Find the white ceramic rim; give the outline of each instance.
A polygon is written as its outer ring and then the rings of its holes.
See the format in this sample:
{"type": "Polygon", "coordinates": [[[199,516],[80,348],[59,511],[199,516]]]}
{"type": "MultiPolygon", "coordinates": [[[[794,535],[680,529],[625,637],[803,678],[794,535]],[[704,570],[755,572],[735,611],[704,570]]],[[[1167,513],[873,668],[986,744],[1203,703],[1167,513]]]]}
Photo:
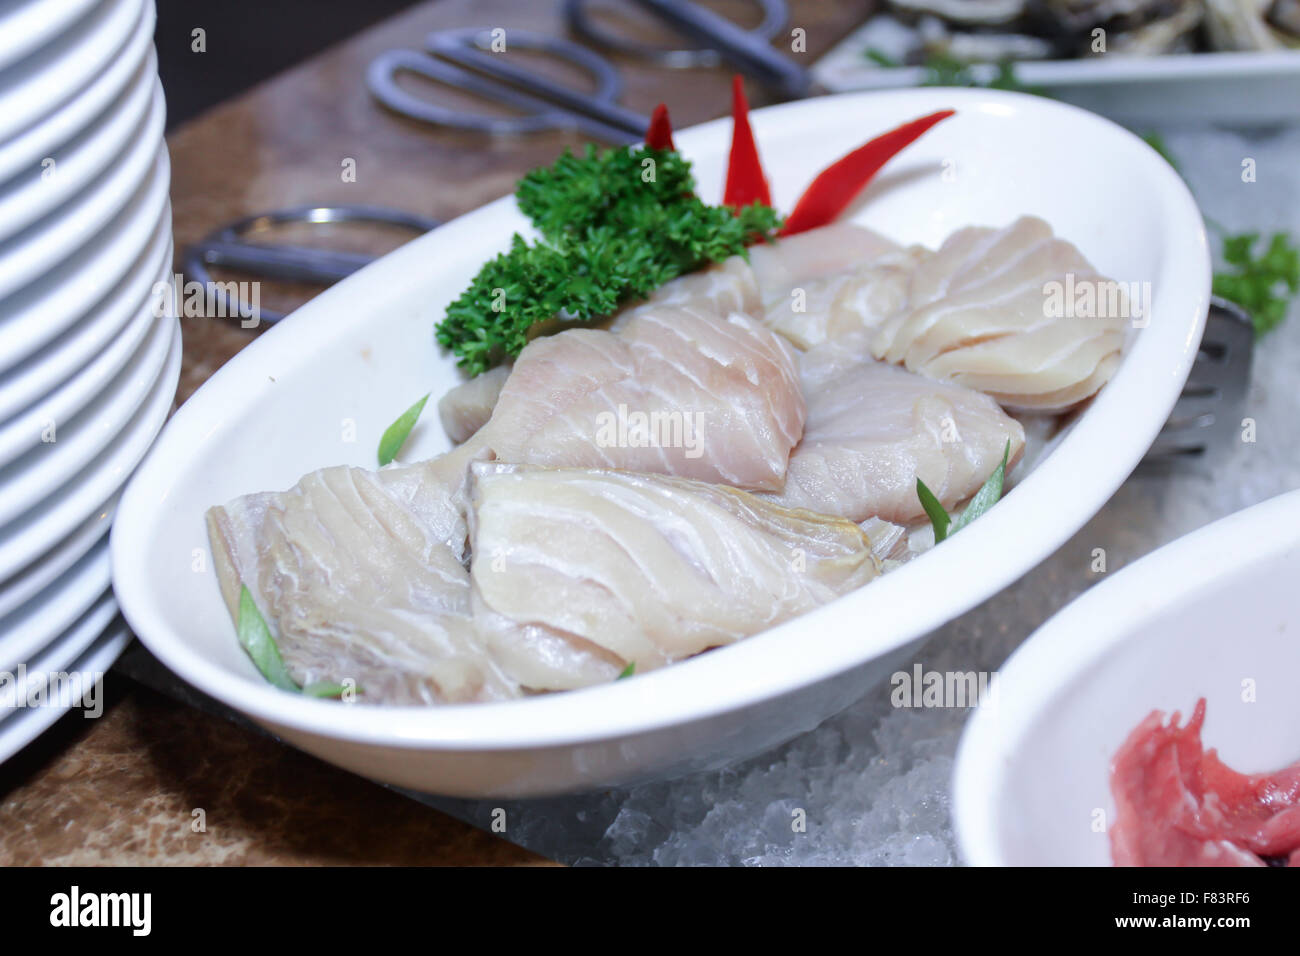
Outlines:
{"type": "Polygon", "coordinates": [[[75,20],[85,13],[97,0],[33,0],[14,9],[0,20],[0,71],[6,69],[61,33],[75,20]]]}
{"type": "Polygon", "coordinates": [[[10,614],[0,625],[0,670],[12,673],[17,666],[36,657],[104,595],[111,582],[110,556],[106,543],[101,541],[76,562],[73,567],[26,604],[10,614]]]}
{"type": "Polygon", "coordinates": [[[171,235],[171,212],[168,198],[170,163],[165,149],[160,150],[152,175],[115,221],[73,256],[11,299],[22,299],[20,306],[6,300],[7,317],[0,320],[0,333],[7,339],[4,354],[0,356],[0,374],[7,371],[68,329],[111,294],[118,291],[160,230],[171,235]]]}
{"type": "Polygon", "coordinates": [[[143,124],[129,141],[124,152],[113,159],[102,176],[45,220],[39,221],[27,230],[0,243],[0,297],[8,295],[72,256],[123,209],[156,167],[158,153],[166,147],[161,145],[165,119],[165,107],[160,87],[156,87],[151,108],[143,124]]]}
{"type": "MultiPolygon", "coordinates": [[[[88,428],[97,433],[119,420],[125,421],[148,393],[165,359],[165,345],[149,346],[147,342],[165,337],[164,321],[155,315],[155,298],[147,294],[143,302],[135,302],[135,312],[104,350],[55,389],[0,426],[0,488],[7,492],[5,471],[40,441],[40,430],[46,421],[54,421],[67,430],[88,428]],[[152,377],[139,378],[142,372],[152,377]]],[[[4,523],[6,504],[0,501],[0,523],[4,523]]],[[[155,281],[167,281],[162,276],[155,281]]]]}
{"type": "Polygon", "coordinates": [[[1024,737],[1058,696],[1082,674],[1121,646],[1143,622],[1213,584],[1224,572],[1223,556],[1233,550],[1226,542],[1251,541],[1258,549],[1252,553],[1252,561],[1266,561],[1296,547],[1296,534],[1278,535],[1277,528],[1294,527],[1300,504],[1300,490],[1289,492],[1227,516],[1160,547],[1085,591],[1038,628],[999,669],[998,713],[978,709],[967,724],[958,747],[953,776],[953,821],[962,857],[973,866],[1007,866],[997,836],[1008,755],[1015,753],[1024,737]]]}
{"type": "MultiPolygon", "coordinates": [[[[68,710],[62,708],[46,706],[25,711],[0,721],[0,764],[8,759],[37,738],[68,710]]],[[[82,656],[67,670],[71,673],[80,673],[85,678],[101,675],[109,669],[130,642],[132,635],[125,622],[110,623],[108,627],[82,656]]]]}
{"type": "Polygon", "coordinates": [[[125,151],[132,132],[141,124],[161,93],[157,75],[141,70],[121,96],[85,130],[45,158],[54,163],[54,175],[47,180],[44,165],[32,167],[26,175],[16,177],[0,186],[0,241],[6,240],[34,223],[76,196],[101,175],[112,161],[125,151]]]}
{"type": "Polygon", "coordinates": [[[145,3],[144,15],[120,57],[113,62],[76,96],[40,121],[9,140],[0,142],[0,181],[13,177],[29,166],[38,165],[39,161],[94,121],[122,91],[145,61],[144,72],[156,73],[156,56],[152,44],[155,15],[154,4],[145,3]]]}
{"type": "Polygon", "coordinates": [[[0,78],[0,140],[9,139],[57,108],[90,82],[127,43],[134,29],[144,15],[141,0],[110,0],[99,10],[94,11],[60,38],[38,58],[16,64],[0,78]]]}
{"type": "MultiPolygon", "coordinates": [[[[733,645],[625,681],[522,700],[429,707],[349,706],[292,695],[214,667],[173,633],[153,599],[139,554],[150,542],[129,538],[124,529],[149,527],[148,514],[168,505],[170,471],[156,461],[157,444],[124,494],[111,536],[116,594],[132,629],[163,664],[195,687],[258,720],[311,734],[382,746],[461,751],[559,747],[683,725],[787,694],[840,674],[922,637],[1022,576],[1063,544],[1119,487],[1147,450],[1180,393],[1199,344],[1209,300],[1210,261],[1203,221],[1187,186],[1159,155],[1143,144],[1143,157],[1154,182],[1163,182],[1168,234],[1186,237],[1186,245],[1168,254],[1159,280],[1161,321],[1144,328],[1116,374],[1057,450],[998,504],[1005,522],[977,522],[923,558],[927,574],[919,582],[948,581],[944,602],[931,601],[915,581],[921,561],[910,563],[837,601],[733,645]],[[823,626],[829,614],[842,614],[852,604],[861,620],[870,618],[888,642],[866,643],[858,635],[823,626]],[[772,641],[807,651],[785,657],[780,675],[746,663],[767,658],[772,641]],[[1066,488],[1082,484],[1092,496],[1031,496],[1038,484],[1066,488]],[[1044,529],[1033,542],[998,540],[1004,526],[1044,529]],[[979,582],[961,572],[978,565],[991,569],[979,582]],[[1116,421],[1142,422],[1117,435],[1110,430],[1116,421]],[[1093,448],[1094,455],[1062,455],[1064,448],[1093,448]],[[1151,366],[1161,368],[1161,379],[1151,380],[1151,366]]],[[[232,358],[217,375],[259,381],[277,372],[272,350],[258,346],[309,329],[321,349],[356,316],[349,311],[331,313],[329,302],[346,287],[347,279],[312,300],[232,358]]],[[[944,89],[945,100],[958,110],[998,100],[1001,106],[1066,111],[1076,123],[1141,142],[1132,133],[1092,113],[1041,98],[1001,91],[944,89]]],[[[213,378],[190,398],[169,423],[163,437],[184,446],[200,443],[225,411],[213,378]]],[[[395,282],[428,263],[417,239],[365,268],[371,280],[395,282]]],[[[846,112],[857,97],[890,98],[915,116],[934,108],[933,89],[842,95],[846,112]]],[[[724,118],[673,135],[687,155],[697,138],[718,134],[731,120],[724,118]]],[[[492,228],[492,222],[462,217],[438,229],[453,244],[458,231],[492,228]]],[[[771,123],[800,109],[805,100],[754,111],[771,123]]],[[[513,198],[504,197],[478,211],[512,209],[513,198]]]]}
{"type": "MultiPolygon", "coordinates": [[[[65,418],[50,415],[57,424],[57,440],[41,448],[40,434],[42,413],[48,406],[41,404],[25,419],[30,428],[30,446],[19,449],[0,472],[0,524],[14,520],[43,501],[51,488],[57,488],[100,455],[103,449],[113,442],[160,385],[163,368],[167,363],[173,339],[179,335],[175,320],[169,317],[158,319],[151,314],[142,319],[143,333],[123,366],[104,383],[103,378],[86,380],[86,390],[102,389],[82,396],[82,406],[71,411],[65,418]]],[[[112,351],[104,354],[118,359],[112,351]]],[[[152,310],[148,304],[141,311],[152,310]]]]}
{"type": "Polygon", "coordinates": [[[171,352],[155,390],[133,420],[100,456],[60,488],[51,493],[43,507],[0,529],[0,580],[6,579],[28,565],[81,524],[118,489],[123,486],[156,437],[170,409],[179,377],[181,352],[181,336],[178,331],[173,338],[171,352]]]}
{"type": "Polygon", "coordinates": [[[160,220],[149,246],[110,295],[61,338],[17,366],[0,373],[0,419],[8,419],[48,395],[93,362],[99,361],[93,356],[113,347],[114,338],[138,311],[134,304],[143,300],[153,287],[146,284],[169,280],[171,268],[172,246],[169,225],[160,220]]]}
{"type": "MultiPolygon", "coordinates": [[[[1113,56],[1040,61],[1020,61],[1016,63],[1016,76],[1025,85],[1109,86],[1157,81],[1166,82],[1182,80],[1273,77],[1300,75],[1300,51],[1261,51],[1243,52],[1222,51],[1140,57],[1113,56]]],[[[829,68],[814,66],[813,72],[819,80],[838,91],[883,90],[916,86],[926,78],[927,70],[922,66],[882,67],[866,65],[852,72],[852,82],[846,79],[838,61],[829,61],[829,68]]]]}
{"type": "Polygon", "coordinates": [[[107,501],[78,528],[14,576],[0,584],[0,618],[6,617],[60,577],[79,560],[101,539],[107,536],[120,494],[115,494],[107,501]]]}
{"type": "MultiPolygon", "coordinates": [[[[29,679],[33,672],[46,674],[63,672],[80,657],[120,612],[110,589],[106,583],[99,595],[82,613],[76,620],[69,624],[31,659],[23,661],[29,679]]],[[[18,710],[4,705],[5,696],[0,698],[0,722],[18,710]]]]}

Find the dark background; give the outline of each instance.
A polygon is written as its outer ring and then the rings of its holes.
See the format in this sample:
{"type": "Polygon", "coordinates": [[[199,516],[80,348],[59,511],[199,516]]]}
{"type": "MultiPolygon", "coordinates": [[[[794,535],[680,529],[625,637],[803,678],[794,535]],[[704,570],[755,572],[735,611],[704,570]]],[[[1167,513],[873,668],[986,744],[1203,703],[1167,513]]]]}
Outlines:
{"type": "Polygon", "coordinates": [[[391,15],[416,4],[420,0],[157,0],[158,16],[155,39],[159,60],[159,70],[167,95],[169,130],[185,120],[391,15]],[[206,31],[208,56],[195,56],[190,53],[192,29],[200,27],[206,31]]]}

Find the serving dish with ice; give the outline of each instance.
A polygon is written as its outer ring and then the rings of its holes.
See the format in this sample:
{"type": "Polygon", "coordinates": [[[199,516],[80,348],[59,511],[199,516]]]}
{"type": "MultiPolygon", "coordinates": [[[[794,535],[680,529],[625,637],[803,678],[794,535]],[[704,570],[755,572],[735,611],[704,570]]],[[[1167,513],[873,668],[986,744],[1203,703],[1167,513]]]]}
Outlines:
{"type": "MultiPolygon", "coordinates": [[[[231,362],[178,415],[127,496],[114,538],[117,586],[129,619],[154,653],[186,679],[308,750],[377,778],[440,793],[529,795],[623,783],[720,764],[786,740],[850,703],[927,633],[1020,575],[1090,517],[1136,464],[1179,393],[1204,317],[1209,271],[1201,220],[1179,179],[1146,145],[1108,122],[1058,104],[988,91],[929,90],[818,100],[760,111],[751,118],[772,191],[746,197],[792,212],[778,241],[718,253],[605,310],[561,307],[581,327],[505,334],[479,352],[447,334],[448,356],[429,345],[430,326],[466,312],[465,285],[519,233],[540,248],[556,223],[528,223],[513,200],[501,200],[398,251],[304,307],[231,362]],[[835,156],[854,155],[865,139],[952,108],[957,113],[920,131],[843,216],[819,222],[795,196],[835,156]],[[1147,315],[1050,310],[1043,302],[1068,282],[1077,288],[1113,283],[1150,292],[1147,315]],[[375,470],[374,439],[423,390],[440,396],[448,435],[426,417],[401,445],[400,462],[375,470]],[[270,686],[235,639],[233,623],[262,622],[256,648],[275,647],[281,687],[270,686]],[[649,441],[633,414],[670,425],[680,442],[649,441]],[[346,701],[306,697],[305,686],[346,701]],[[479,376],[465,384],[455,359],[479,376]],[[176,553],[211,559],[169,564],[176,553]],[[311,362],[296,347],[311,337],[311,362]]],[[[723,183],[733,124],[721,120],[675,137],[703,194],[723,183]]],[[[581,242],[580,277],[609,276],[612,267],[581,242]]],[[[726,213],[748,231],[781,230],[779,223],[726,213]]]]}

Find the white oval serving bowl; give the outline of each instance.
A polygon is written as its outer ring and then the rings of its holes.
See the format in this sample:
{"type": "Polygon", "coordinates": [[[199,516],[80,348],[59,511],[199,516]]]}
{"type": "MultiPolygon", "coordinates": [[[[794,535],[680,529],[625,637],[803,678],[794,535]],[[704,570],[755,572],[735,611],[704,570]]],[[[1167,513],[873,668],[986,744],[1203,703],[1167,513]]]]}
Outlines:
{"type": "Polygon", "coordinates": [[[1293,688],[1300,669],[1300,606],[1295,595],[1300,577],[1300,491],[1293,491],[1222,519],[1161,548],[1100,582],[1055,615],[1015,652],[999,672],[995,705],[975,712],[962,738],[954,775],[954,820],[962,856],[971,865],[1111,865],[1109,836],[1094,820],[1114,821],[1109,772],[1111,760],[1126,738],[1152,710],[1179,711],[1186,721],[1199,697],[1208,700],[1202,741],[1234,769],[1244,772],[1271,772],[1300,761],[1300,697],[1293,688]]]}
{"type": "MultiPolygon", "coordinates": [[[[1007,223],[1022,213],[1041,215],[1113,278],[1152,281],[1155,311],[1149,326],[1137,333],[1116,376],[1056,450],[986,516],[930,554],[821,609],[730,647],[612,685],[506,703],[432,708],[385,708],[310,700],[278,691],[265,683],[239,646],[212,574],[203,519],[205,509],[244,493],[292,486],[304,472],[342,463],[373,467],[377,438],[398,413],[427,390],[437,396],[460,379],[451,360],[433,347],[432,328],[482,263],[528,225],[510,198],[499,200],[417,239],[318,296],[233,358],[174,417],[124,494],[111,538],[116,588],[125,616],[149,649],[182,678],[313,754],[369,777],[427,791],[469,796],[527,796],[627,784],[724,764],[790,739],[845,707],[886,674],[928,633],[1003,588],[1051,553],[1101,507],[1141,458],[1176,399],[1199,342],[1208,299],[1209,259],[1201,216],[1177,174],[1138,138],[1099,117],[1043,99],[991,91],[926,89],[810,100],[757,111],[752,120],[778,208],[787,211],[818,170],[867,139],[910,119],[951,105],[960,111],[896,158],[872,186],[853,217],[898,240],[935,245],[961,225],[1007,223]]],[[[694,162],[699,192],[710,202],[720,198],[732,123],[726,118],[677,134],[678,147],[694,162]]],[[[435,416],[425,416],[402,454],[410,462],[447,449],[435,416]]]]}

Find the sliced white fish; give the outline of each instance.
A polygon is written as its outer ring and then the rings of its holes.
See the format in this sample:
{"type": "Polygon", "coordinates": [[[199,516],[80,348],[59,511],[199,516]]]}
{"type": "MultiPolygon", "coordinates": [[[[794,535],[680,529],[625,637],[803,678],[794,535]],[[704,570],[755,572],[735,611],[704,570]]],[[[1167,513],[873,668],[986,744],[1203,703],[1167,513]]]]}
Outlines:
{"type": "Polygon", "coordinates": [[[706,269],[679,277],[666,283],[654,292],[646,301],[632,308],[633,313],[658,306],[682,306],[724,317],[734,312],[753,315],[758,312],[761,301],[758,283],[750,263],[740,256],[733,256],[706,269]]]}
{"type": "Polygon", "coordinates": [[[927,251],[919,247],[886,254],[865,265],[804,282],[768,304],[764,311],[764,322],[803,350],[831,342],[847,345],[860,340],[866,348],[871,333],[886,320],[900,313],[907,305],[912,273],[927,251]]]}
{"type": "Polygon", "coordinates": [[[520,355],[501,392],[491,420],[476,435],[501,461],[561,467],[595,467],[677,475],[767,491],[781,488],[790,451],[802,435],[805,409],[790,345],[759,322],[736,312],[722,318],[694,308],[657,304],[628,317],[616,333],[590,329],[571,330],[531,342],[520,355]]]}
{"type": "Polygon", "coordinates": [[[1094,394],[1107,381],[1117,365],[1125,339],[1129,303],[1118,285],[1100,275],[1073,245],[1052,235],[1050,227],[1039,218],[1023,217],[1004,229],[974,227],[954,232],[935,255],[923,258],[913,272],[907,309],[878,325],[871,347],[877,357],[931,377],[982,391],[1011,409],[1063,410],[1094,394]],[[1090,287],[1098,293],[1093,315],[1072,315],[1064,291],[1090,287]]]}
{"type": "Polygon", "coordinates": [[[758,284],[760,299],[765,309],[790,297],[790,290],[812,281],[864,266],[884,256],[902,251],[897,243],[871,230],[849,223],[840,222],[749,248],[750,263],[758,284]]]}
{"type": "Polygon", "coordinates": [[[483,463],[474,466],[471,530],[475,619],[495,658],[512,679],[532,690],[566,689],[612,679],[632,662],[640,673],[756,633],[869,582],[878,572],[869,537],[851,522],[802,511],[791,511],[734,488],[674,477],[590,469],[542,469],[483,463]]]}
{"type": "Polygon", "coordinates": [[[925,517],[915,489],[918,476],[949,510],[973,494],[997,467],[1009,441],[1011,463],[1018,458],[1024,446],[1024,429],[990,398],[965,387],[944,383],[872,360],[863,361],[833,346],[823,346],[802,356],[808,416],[803,438],[792,454],[784,490],[766,497],[787,507],[802,508],[859,522],[872,517],[903,524],[925,517]]]}
{"type": "Polygon", "coordinates": [[[453,443],[460,444],[470,438],[490,419],[501,390],[510,373],[510,366],[502,365],[493,368],[450,389],[438,402],[438,413],[445,432],[453,443]]]}
{"type": "Polygon", "coordinates": [[[472,622],[469,576],[459,556],[465,529],[460,496],[470,454],[457,452],[431,462],[376,471],[340,466],[312,472],[287,492],[247,495],[208,512],[207,525],[219,586],[233,621],[237,623],[241,586],[247,586],[274,637],[290,674],[301,684],[354,681],[364,702],[382,704],[427,704],[505,699],[520,695],[519,686],[494,664],[472,622]]]}

